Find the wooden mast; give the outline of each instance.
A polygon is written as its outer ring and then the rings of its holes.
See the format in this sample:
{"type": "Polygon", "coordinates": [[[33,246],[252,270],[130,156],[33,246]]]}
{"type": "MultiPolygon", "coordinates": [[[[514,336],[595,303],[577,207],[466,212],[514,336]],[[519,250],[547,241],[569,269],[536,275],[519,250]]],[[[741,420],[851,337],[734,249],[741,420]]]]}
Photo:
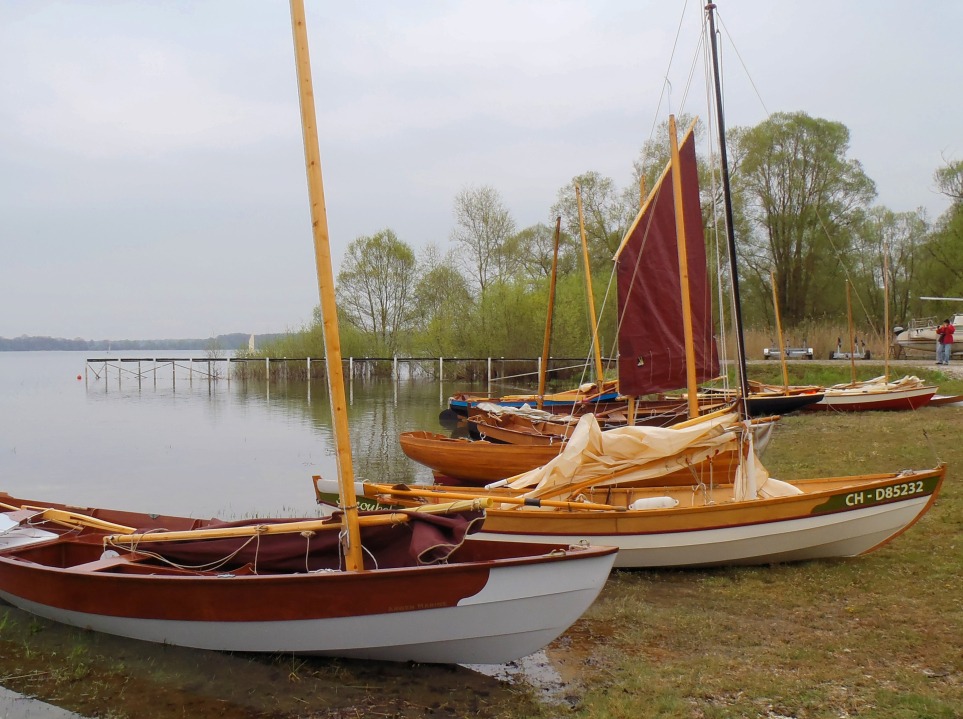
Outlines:
{"type": "Polygon", "coordinates": [[[594,297],[591,279],[591,273],[583,215],[583,209],[581,196],[580,185],[576,182],[575,187],[578,211],[580,233],[583,255],[583,261],[585,268],[589,310],[596,370],[599,391],[601,391],[604,377],[598,334],[597,321],[595,310],[594,297]]]}
{"type": "Polygon", "coordinates": [[[537,408],[542,409],[544,402],[544,398],[546,383],[547,369],[552,331],[559,247],[561,216],[557,217],[554,239],[554,248],[550,282],[546,325],[539,371],[539,383],[537,399],[537,408]]]}
{"type": "Polygon", "coordinates": [[[669,123],[673,189],[680,286],[681,292],[683,329],[686,364],[688,411],[689,418],[696,418],[699,413],[697,378],[693,334],[693,327],[686,242],[684,210],[682,196],[681,164],[678,143],[675,116],[670,114],[669,123]]]}
{"type": "Polygon", "coordinates": [[[778,345],[784,385],[784,390],[788,392],[789,385],[787,365],[784,348],[784,341],[782,332],[778,296],[774,272],[770,271],[771,278],[773,298],[778,345]]]}
{"type": "Polygon", "coordinates": [[[884,338],[885,336],[884,382],[888,384],[890,376],[890,366],[889,362],[890,354],[890,343],[891,337],[890,332],[888,278],[888,247],[885,241],[883,243],[883,276],[884,298],[884,338]]]}
{"type": "Polygon", "coordinates": [[[345,516],[345,531],[341,533],[346,570],[363,570],[363,559],[349,435],[341,351],[323,186],[306,26],[303,0],[290,0],[305,157],[321,310],[328,386],[330,395],[337,464],[341,506],[345,516]]]}
{"type": "Polygon", "coordinates": [[[851,283],[847,278],[846,283],[846,293],[848,321],[848,328],[850,339],[851,384],[855,387],[856,381],[855,355],[856,351],[856,342],[854,334],[854,328],[852,316],[851,295],[851,283]]]}

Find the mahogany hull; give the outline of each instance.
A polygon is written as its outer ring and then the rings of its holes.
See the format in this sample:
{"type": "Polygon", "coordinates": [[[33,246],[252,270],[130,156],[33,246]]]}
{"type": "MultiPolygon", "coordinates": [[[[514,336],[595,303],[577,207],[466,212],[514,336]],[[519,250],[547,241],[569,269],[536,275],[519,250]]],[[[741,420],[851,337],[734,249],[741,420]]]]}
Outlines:
{"type": "MultiPolygon", "coordinates": [[[[200,572],[167,566],[137,552],[102,558],[104,531],[89,529],[0,550],[0,598],[31,613],[68,624],[137,639],[213,650],[298,653],[385,660],[452,663],[499,663],[534,652],[563,632],[594,601],[612,567],[613,549],[601,548],[578,550],[559,546],[557,554],[540,545],[513,543],[504,548],[467,538],[446,564],[398,567],[355,572],[335,571],[253,575],[244,571],[200,572]]],[[[196,529],[206,524],[195,520],[89,509],[90,516],[143,528],[196,529]]],[[[3,497],[6,503],[20,506],[26,502],[3,497]]]]}

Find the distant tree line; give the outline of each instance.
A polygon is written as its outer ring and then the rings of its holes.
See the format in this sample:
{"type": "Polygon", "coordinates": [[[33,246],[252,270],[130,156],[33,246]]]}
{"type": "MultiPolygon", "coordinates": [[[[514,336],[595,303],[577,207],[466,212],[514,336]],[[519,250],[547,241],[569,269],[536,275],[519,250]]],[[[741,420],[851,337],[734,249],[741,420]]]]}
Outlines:
{"type": "MultiPolygon", "coordinates": [[[[210,351],[247,349],[250,335],[242,333],[231,333],[203,339],[118,340],[87,340],[80,338],[67,339],[42,336],[22,336],[14,338],[0,338],[0,351],[71,350],[75,351],[146,350],[201,350],[210,351]]],[[[256,335],[255,343],[274,343],[280,341],[285,335],[281,333],[256,335]]]]}
{"type": "MultiPolygon", "coordinates": [[[[597,172],[587,171],[559,189],[547,222],[519,229],[497,190],[489,186],[465,187],[453,199],[453,226],[446,248],[427,241],[420,253],[389,228],[355,239],[347,249],[336,283],[345,356],[537,356],[541,351],[552,260],[555,217],[562,219],[552,352],[553,356],[586,356],[590,347],[590,328],[575,187],[580,189],[603,354],[614,352],[616,324],[612,257],[639,208],[644,187],[651,188],[669,160],[666,124],[642,148],[634,167],[633,183],[623,189],[597,172]]],[[[768,329],[774,325],[771,275],[775,277],[783,324],[790,333],[821,324],[846,324],[846,279],[852,284],[854,317],[863,329],[883,334],[884,266],[888,274],[891,323],[898,323],[918,314],[949,313],[950,307],[922,306],[919,296],[963,296],[963,161],[948,161],[934,172],[934,186],[953,201],[942,217],[932,221],[922,209],[899,213],[874,203],[877,188],[858,160],[849,156],[850,132],[843,124],[798,113],[777,113],[755,127],[731,127],[728,140],[743,315],[747,328],[768,329]]],[[[700,172],[710,274],[727,290],[728,266],[722,232],[718,169],[702,158],[700,172]]],[[[318,314],[312,325],[263,351],[291,356],[324,354],[318,314]]]]}

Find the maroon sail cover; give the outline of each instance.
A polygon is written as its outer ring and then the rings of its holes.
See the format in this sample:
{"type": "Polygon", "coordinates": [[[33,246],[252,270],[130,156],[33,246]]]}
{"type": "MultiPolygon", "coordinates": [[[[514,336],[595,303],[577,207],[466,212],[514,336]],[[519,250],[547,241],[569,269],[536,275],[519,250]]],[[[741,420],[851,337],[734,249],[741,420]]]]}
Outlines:
{"type": "MultiPolygon", "coordinates": [[[[617,273],[619,324],[619,390],[626,395],[640,395],[683,388],[687,385],[681,286],[673,193],[673,169],[669,168],[651,194],[650,199],[639,213],[617,258],[617,273]]],[[[680,157],[689,285],[697,375],[697,381],[702,382],[719,374],[719,362],[713,331],[701,208],[693,133],[689,131],[680,147],[680,157]]]]}

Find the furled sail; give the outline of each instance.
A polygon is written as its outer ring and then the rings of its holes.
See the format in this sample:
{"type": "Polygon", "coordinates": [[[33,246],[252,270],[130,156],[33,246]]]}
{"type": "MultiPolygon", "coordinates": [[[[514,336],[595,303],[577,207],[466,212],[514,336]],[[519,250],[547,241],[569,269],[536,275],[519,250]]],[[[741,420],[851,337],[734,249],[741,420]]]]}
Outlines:
{"type": "MultiPolygon", "coordinates": [[[[686,358],[683,328],[683,307],[672,182],[671,163],[659,179],[629,230],[617,254],[619,385],[621,393],[636,396],[686,387],[686,358]]],[[[698,383],[719,375],[718,355],[712,329],[711,307],[693,129],[689,128],[679,148],[690,301],[698,383]]]]}

